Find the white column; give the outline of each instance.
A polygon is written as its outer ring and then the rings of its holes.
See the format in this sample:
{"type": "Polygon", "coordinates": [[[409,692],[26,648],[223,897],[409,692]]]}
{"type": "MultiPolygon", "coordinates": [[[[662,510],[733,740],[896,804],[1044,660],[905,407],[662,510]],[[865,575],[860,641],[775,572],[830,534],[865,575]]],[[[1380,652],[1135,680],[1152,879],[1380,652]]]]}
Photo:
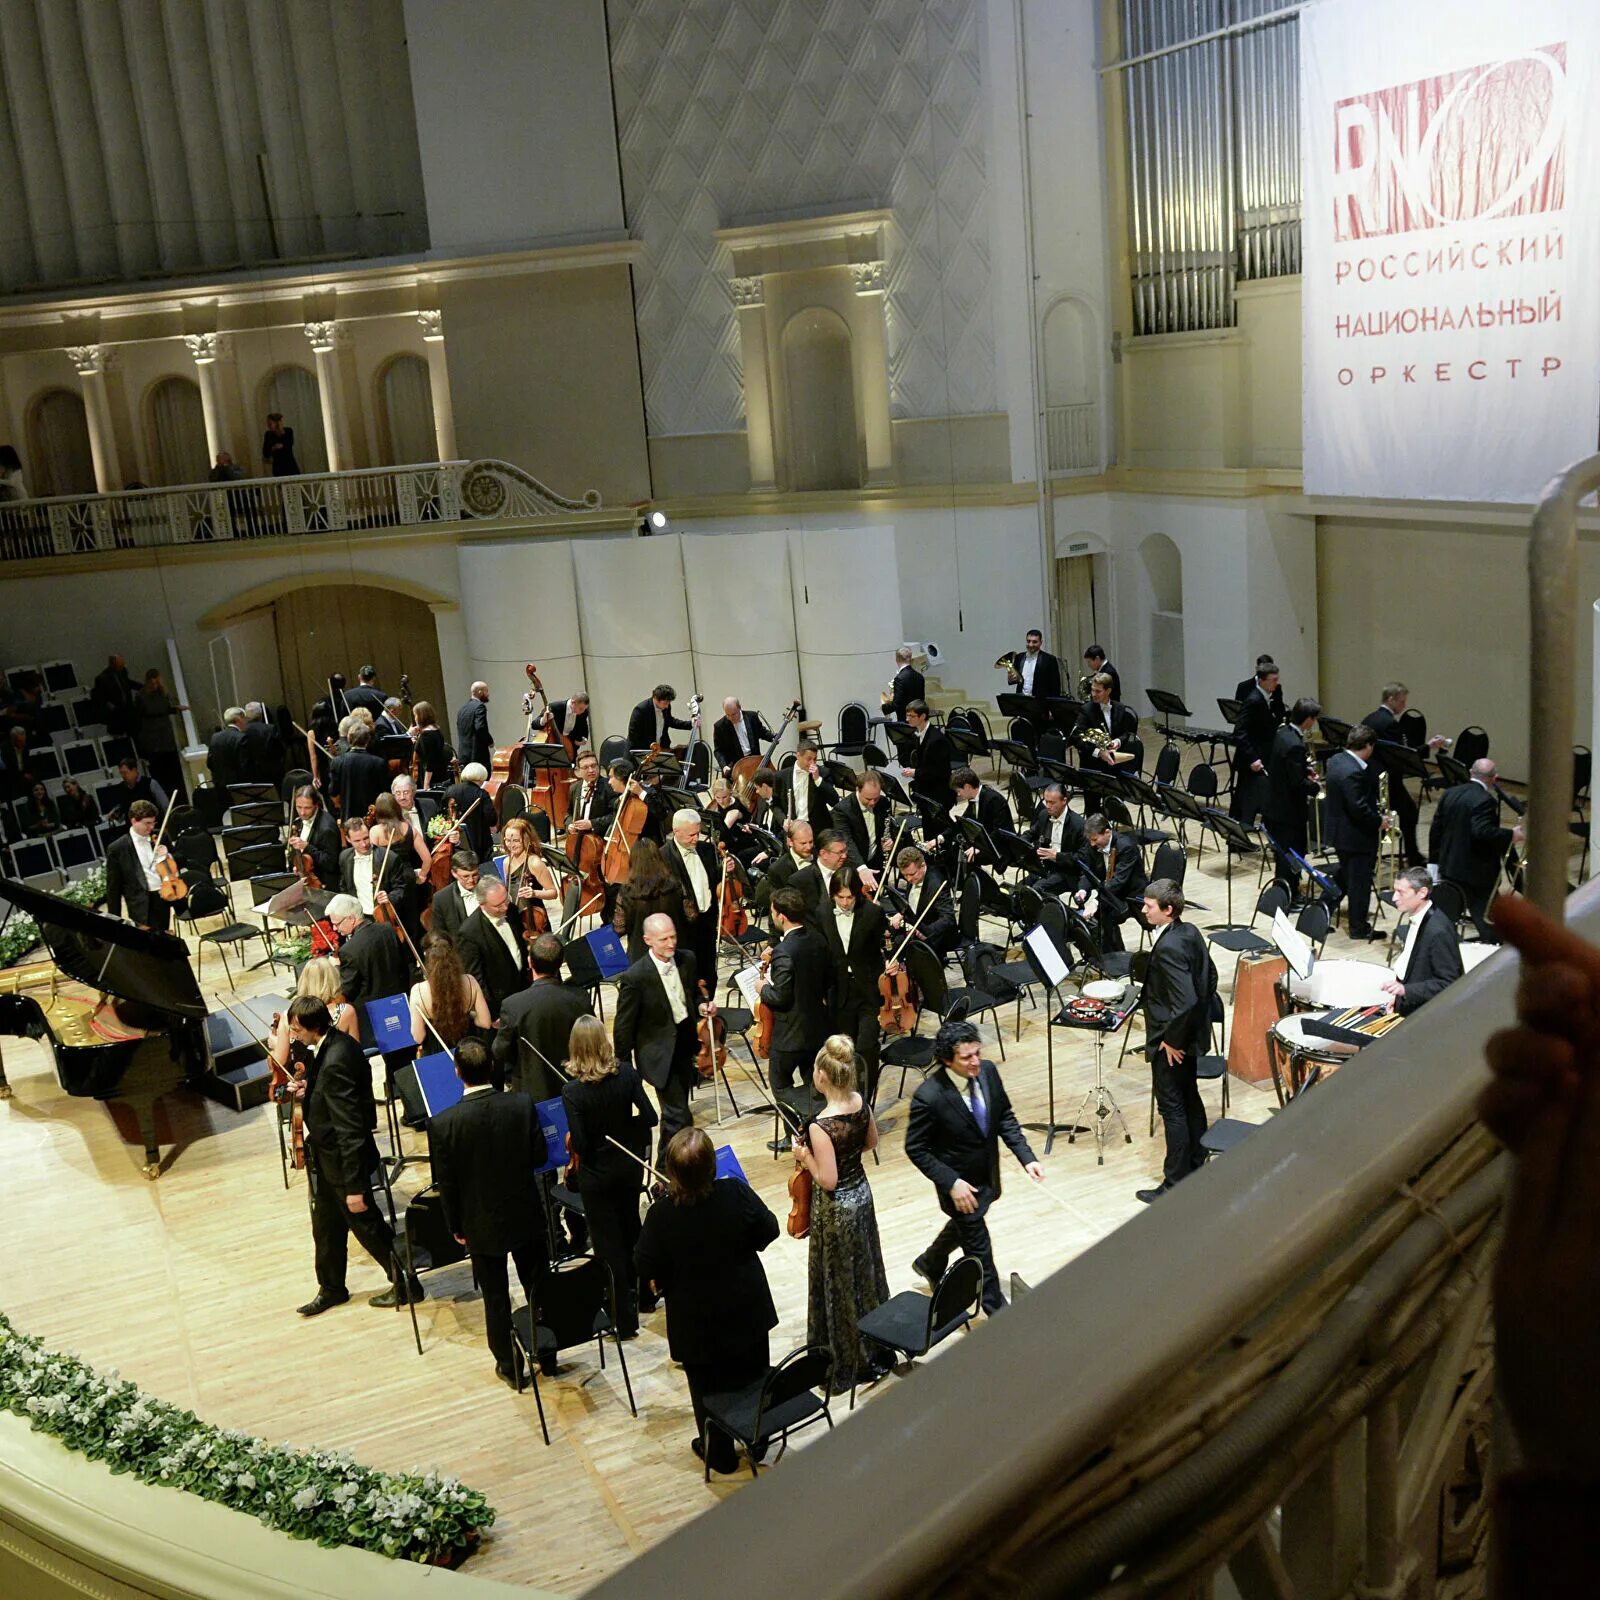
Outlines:
{"type": "Polygon", "coordinates": [[[227,449],[221,394],[219,390],[215,363],[224,355],[224,337],[218,333],[185,334],[184,341],[196,365],[196,373],[202,404],[209,461],[214,464],[218,454],[227,449]]]}
{"type": "Polygon", "coordinates": [[[776,489],[776,453],[771,398],[763,277],[754,275],[733,277],[731,284],[740,335],[746,417],[747,448],[752,492],[776,489]]]}
{"type": "Polygon", "coordinates": [[[866,313],[851,320],[857,343],[854,353],[861,404],[860,422],[864,447],[867,485],[880,485],[893,482],[893,438],[889,388],[885,312],[886,263],[880,259],[849,264],[853,288],[866,313]]]}
{"type": "Polygon", "coordinates": [[[305,323],[304,331],[314,353],[326,444],[330,471],[348,471],[352,464],[338,379],[337,358],[338,324],[331,321],[305,323]]]}
{"type": "Polygon", "coordinates": [[[68,348],[67,353],[80,377],[97,488],[102,493],[116,492],[121,486],[121,476],[104,375],[114,358],[114,348],[96,344],[68,348]]]}
{"type": "Polygon", "coordinates": [[[451,461],[458,457],[442,323],[442,312],[434,309],[419,312],[418,321],[421,326],[428,364],[436,446],[439,461],[451,461]]]}

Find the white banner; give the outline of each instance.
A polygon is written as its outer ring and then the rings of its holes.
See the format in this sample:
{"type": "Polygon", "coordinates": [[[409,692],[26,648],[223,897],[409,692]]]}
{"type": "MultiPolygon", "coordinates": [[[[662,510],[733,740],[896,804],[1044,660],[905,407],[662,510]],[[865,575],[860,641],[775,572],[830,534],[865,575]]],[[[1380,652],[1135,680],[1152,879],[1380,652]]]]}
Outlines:
{"type": "Polygon", "coordinates": [[[1597,4],[1588,0],[1323,0],[1300,14],[1303,193],[1303,404],[1307,494],[1529,502],[1558,470],[1594,451],[1600,415],[1600,184],[1597,179],[1597,4]]]}

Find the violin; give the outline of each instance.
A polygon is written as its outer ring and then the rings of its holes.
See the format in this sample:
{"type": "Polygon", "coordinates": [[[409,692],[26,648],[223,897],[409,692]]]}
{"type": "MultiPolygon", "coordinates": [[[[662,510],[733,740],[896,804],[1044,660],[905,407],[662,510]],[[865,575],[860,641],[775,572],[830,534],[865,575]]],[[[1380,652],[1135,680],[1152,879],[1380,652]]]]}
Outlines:
{"type": "Polygon", "coordinates": [[[880,1031],[892,1035],[902,1035],[910,1032],[915,1023],[920,1006],[919,993],[907,970],[902,966],[895,972],[886,971],[879,976],[878,984],[881,1001],[878,1017],[880,1031]]]}
{"type": "MultiPolygon", "coordinates": [[[[764,1002],[758,1001],[755,1010],[755,1032],[753,1051],[757,1059],[769,1059],[774,1023],[774,1015],[770,1007],[764,1002]]],[[[763,949],[758,962],[760,978],[763,984],[769,972],[773,953],[772,947],[768,946],[763,949]]]]}
{"type": "MultiPolygon", "coordinates": [[[[392,848],[392,841],[385,844],[383,857],[374,872],[373,881],[374,904],[373,911],[373,921],[390,927],[403,936],[400,915],[391,900],[378,898],[380,893],[386,893],[383,887],[386,874],[386,869],[392,848]]],[[[369,826],[373,812],[369,809],[369,826]]]]}
{"type": "Polygon", "coordinates": [[[743,905],[744,885],[732,872],[733,861],[724,842],[718,839],[717,849],[722,858],[722,872],[720,888],[719,936],[736,941],[749,930],[749,916],[743,905]]]}
{"type": "MultiPolygon", "coordinates": [[[[697,1024],[697,1035],[699,1042],[696,1064],[701,1080],[710,1080],[719,1072],[725,1072],[727,1055],[726,1028],[720,1013],[710,1016],[701,1016],[697,1024]]],[[[701,981],[698,986],[702,1000],[709,1000],[705,982],[701,981]]]]}
{"type": "MultiPolygon", "coordinates": [[[[810,1170],[797,1161],[787,1185],[791,1206],[785,1229],[789,1237],[805,1239],[810,1232],[814,1191],[814,1182],[810,1170]]],[[[803,1128],[793,1134],[793,1138],[797,1141],[805,1136],[803,1128]]]]}
{"type": "MultiPolygon", "coordinates": [[[[287,1065],[281,1065],[269,1055],[270,1079],[269,1092],[274,1102],[280,1103],[287,1098],[291,1103],[291,1136],[292,1164],[295,1170],[303,1170],[305,1165],[303,1101],[291,1093],[290,1084],[303,1078],[310,1063],[310,1053],[297,1041],[290,1040],[287,1065]]],[[[269,1033],[275,1035],[282,1024],[282,1014],[275,1012],[272,1017],[269,1033]]]]}
{"type": "Polygon", "coordinates": [[[550,930],[549,916],[544,902],[537,897],[537,890],[551,886],[541,881],[531,855],[526,855],[520,869],[513,868],[507,857],[507,872],[517,871],[519,879],[513,900],[521,913],[525,938],[529,940],[550,930]]]}
{"type": "Polygon", "coordinates": [[[176,798],[176,793],[169,799],[166,814],[154,841],[155,857],[153,869],[160,880],[159,895],[164,902],[175,903],[188,897],[189,888],[176,861],[169,850],[164,857],[160,853],[164,834],[173,809],[176,798]]]}
{"type": "MultiPolygon", "coordinates": [[[[309,826],[308,835],[300,848],[291,850],[294,869],[307,890],[317,890],[323,887],[315,868],[315,864],[309,845],[309,826]]],[[[291,837],[293,837],[293,829],[291,824],[291,837]]]]}
{"type": "Polygon", "coordinates": [[[566,1170],[568,1186],[570,1187],[573,1179],[581,1172],[581,1163],[573,1143],[571,1132],[565,1134],[565,1152],[567,1156],[566,1170]]]}

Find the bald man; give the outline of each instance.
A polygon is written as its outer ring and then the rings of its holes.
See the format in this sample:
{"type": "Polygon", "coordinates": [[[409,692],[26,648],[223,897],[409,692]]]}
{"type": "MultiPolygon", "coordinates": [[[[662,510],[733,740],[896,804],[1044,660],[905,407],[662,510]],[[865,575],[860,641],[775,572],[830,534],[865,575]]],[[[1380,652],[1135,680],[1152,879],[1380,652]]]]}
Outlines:
{"type": "Polygon", "coordinates": [[[469,699],[456,713],[456,754],[463,767],[475,763],[481,765],[486,772],[492,769],[493,742],[489,727],[487,708],[491,692],[485,682],[479,681],[472,685],[469,699]]]}
{"type": "Polygon", "coordinates": [[[773,735],[758,711],[745,712],[738,697],[728,697],[723,702],[723,715],[713,726],[713,747],[721,770],[726,775],[739,760],[750,755],[760,755],[773,735]]]}
{"type": "Polygon", "coordinates": [[[1498,774],[1494,761],[1485,756],[1472,764],[1470,782],[1444,790],[1430,825],[1427,858],[1438,866],[1440,880],[1456,884],[1461,889],[1480,941],[1499,942],[1487,918],[1487,906],[1497,884],[1505,857],[1512,845],[1523,843],[1523,825],[1507,828],[1500,825],[1498,774]]]}

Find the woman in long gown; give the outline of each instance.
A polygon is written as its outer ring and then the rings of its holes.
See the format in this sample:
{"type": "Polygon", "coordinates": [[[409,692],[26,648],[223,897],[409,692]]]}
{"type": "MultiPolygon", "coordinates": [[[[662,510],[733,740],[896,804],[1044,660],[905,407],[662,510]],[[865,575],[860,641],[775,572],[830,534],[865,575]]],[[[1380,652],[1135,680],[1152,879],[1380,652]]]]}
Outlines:
{"type": "Polygon", "coordinates": [[[808,1342],[829,1346],[835,1358],[834,1393],[842,1392],[881,1373],[884,1364],[862,1341],[857,1321],[889,1297],[872,1193],[861,1158],[879,1142],[875,1118],[857,1090],[857,1060],[853,1039],[840,1033],[828,1038],[816,1058],[812,1083],[827,1103],[794,1146],[796,1162],[810,1172],[814,1182],[809,1252],[808,1342]]]}

